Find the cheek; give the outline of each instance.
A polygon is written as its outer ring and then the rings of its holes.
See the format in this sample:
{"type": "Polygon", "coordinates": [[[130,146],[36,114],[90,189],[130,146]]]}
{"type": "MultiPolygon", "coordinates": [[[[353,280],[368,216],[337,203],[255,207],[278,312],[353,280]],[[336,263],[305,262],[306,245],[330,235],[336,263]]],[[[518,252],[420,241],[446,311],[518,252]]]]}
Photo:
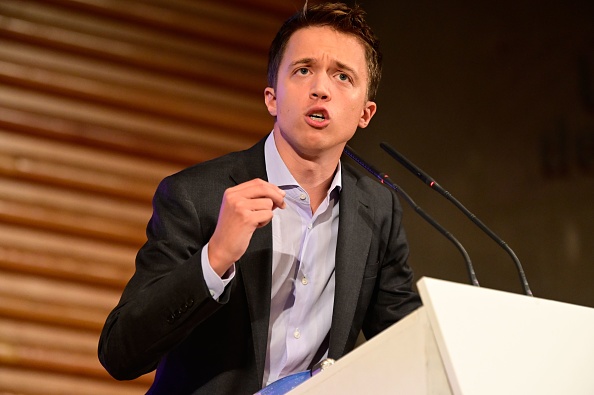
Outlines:
{"type": "Polygon", "coordinates": [[[358,123],[359,119],[363,116],[364,109],[365,108],[359,105],[353,105],[350,109],[348,115],[349,119],[355,123],[358,123]]]}
{"type": "Polygon", "coordinates": [[[281,106],[278,112],[278,115],[283,118],[288,117],[291,115],[292,111],[290,106],[283,105],[285,106],[281,106]]]}
{"type": "Polygon", "coordinates": [[[284,95],[277,98],[277,111],[279,116],[290,117],[295,115],[297,111],[296,110],[298,106],[296,101],[291,99],[289,95],[284,95]]]}

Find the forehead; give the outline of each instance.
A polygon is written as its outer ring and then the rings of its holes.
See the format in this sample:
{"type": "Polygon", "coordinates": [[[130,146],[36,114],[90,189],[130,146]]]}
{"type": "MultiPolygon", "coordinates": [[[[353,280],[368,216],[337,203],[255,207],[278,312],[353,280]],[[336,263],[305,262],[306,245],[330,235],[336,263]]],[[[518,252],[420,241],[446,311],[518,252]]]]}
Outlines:
{"type": "Polygon", "coordinates": [[[361,72],[366,71],[366,66],[365,47],[359,38],[354,35],[343,33],[329,27],[309,27],[300,29],[293,33],[288,42],[281,64],[288,65],[300,59],[311,59],[315,61],[328,60],[343,63],[361,72]]]}

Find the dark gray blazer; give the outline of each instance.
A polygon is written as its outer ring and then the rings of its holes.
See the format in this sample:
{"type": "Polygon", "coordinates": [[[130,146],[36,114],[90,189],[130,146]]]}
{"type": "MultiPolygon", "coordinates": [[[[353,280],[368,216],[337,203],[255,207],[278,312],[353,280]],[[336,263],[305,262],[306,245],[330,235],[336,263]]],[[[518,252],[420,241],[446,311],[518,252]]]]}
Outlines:
{"type": "MultiPolygon", "coordinates": [[[[272,244],[271,224],[256,230],[246,253],[236,264],[236,275],[218,301],[213,300],[204,281],[201,268],[201,249],[214,233],[224,189],[255,178],[267,179],[264,158],[264,139],[252,148],[196,165],[164,179],[159,186],[153,200],[154,213],[147,227],[147,243],[138,251],[135,273],[127,285],[119,303],[107,318],[99,343],[99,359],[108,372],[117,379],[132,379],[157,368],[156,379],[148,394],[252,394],[260,389],[264,370],[270,303],[272,244]]],[[[353,349],[361,328],[368,339],[416,309],[421,304],[417,294],[412,291],[413,274],[407,263],[408,247],[401,223],[402,210],[394,194],[371,179],[356,172],[348,166],[343,166],[343,185],[340,197],[340,217],[335,270],[335,300],[329,342],[329,357],[337,359],[353,349]]]]}

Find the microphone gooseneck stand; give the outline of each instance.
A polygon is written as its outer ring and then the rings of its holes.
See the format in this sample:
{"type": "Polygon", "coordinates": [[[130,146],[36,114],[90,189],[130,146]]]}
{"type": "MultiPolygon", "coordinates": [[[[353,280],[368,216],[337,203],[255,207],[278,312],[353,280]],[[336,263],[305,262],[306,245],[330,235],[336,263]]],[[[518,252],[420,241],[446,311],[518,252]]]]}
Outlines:
{"type": "Polygon", "coordinates": [[[397,185],[384,173],[377,170],[371,165],[365,161],[350,147],[347,144],[344,149],[344,153],[375,177],[382,184],[392,189],[397,193],[423,218],[456,246],[463,256],[465,261],[467,270],[471,285],[480,286],[474,270],[474,268],[467,252],[460,242],[448,231],[430,216],[415,203],[412,198],[397,185]]]}
{"type": "Polygon", "coordinates": [[[480,220],[446,190],[442,187],[430,176],[393,148],[383,141],[379,146],[383,149],[391,156],[404,166],[409,171],[414,174],[433,190],[437,192],[451,202],[460,210],[476,225],[500,246],[510,255],[516,267],[524,292],[528,296],[533,296],[522,266],[518,258],[512,249],[498,236],[491,230],[480,220]]]}

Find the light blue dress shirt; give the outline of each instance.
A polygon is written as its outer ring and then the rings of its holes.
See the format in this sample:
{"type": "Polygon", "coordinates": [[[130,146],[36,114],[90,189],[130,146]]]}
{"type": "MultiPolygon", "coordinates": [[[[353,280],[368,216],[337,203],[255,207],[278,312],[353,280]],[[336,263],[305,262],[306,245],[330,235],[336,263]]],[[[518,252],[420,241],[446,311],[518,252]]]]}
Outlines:
{"type": "MultiPolygon", "coordinates": [[[[287,375],[307,369],[318,352],[330,330],[334,298],[335,278],[335,258],[339,218],[339,198],[341,187],[341,170],[339,165],[325,199],[316,211],[312,213],[308,194],[295,180],[280,157],[271,132],[265,143],[265,158],[268,181],[286,191],[286,209],[275,209],[272,221],[273,244],[271,305],[266,358],[263,385],[267,385],[287,375]]],[[[221,279],[212,269],[208,261],[208,245],[202,250],[202,262],[204,277],[213,297],[217,300],[236,273],[234,265],[221,279]]]]}

